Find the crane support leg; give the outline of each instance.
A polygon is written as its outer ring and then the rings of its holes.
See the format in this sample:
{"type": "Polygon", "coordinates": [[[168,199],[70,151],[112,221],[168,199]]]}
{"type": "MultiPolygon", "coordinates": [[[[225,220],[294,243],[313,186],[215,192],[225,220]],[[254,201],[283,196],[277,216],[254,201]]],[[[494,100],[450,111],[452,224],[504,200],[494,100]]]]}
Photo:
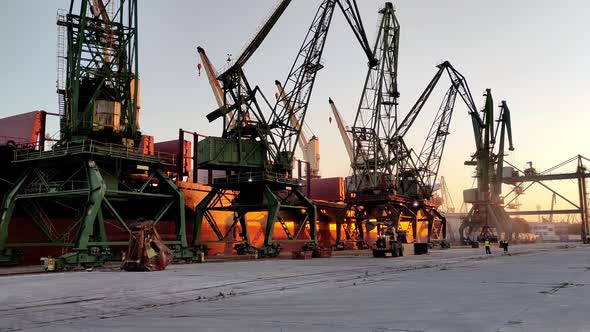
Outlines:
{"type": "Polygon", "coordinates": [[[581,235],[583,243],[590,243],[590,236],[588,222],[587,192],[586,191],[586,181],[584,175],[585,170],[582,164],[581,158],[579,156],[578,175],[578,184],[580,199],[581,226],[581,235]]]}
{"type": "Polygon", "coordinates": [[[277,219],[280,207],[280,203],[278,199],[272,192],[268,187],[265,187],[264,196],[265,197],[268,211],[265,234],[264,245],[266,247],[272,247],[272,239],[274,231],[274,226],[277,219]]]}
{"type": "Polygon", "coordinates": [[[2,204],[0,212],[0,263],[16,263],[16,252],[9,248],[5,248],[5,245],[8,239],[8,229],[14,210],[18,193],[33,171],[28,169],[14,185],[12,189],[7,193],[2,204]]]}
{"type": "Polygon", "coordinates": [[[317,229],[316,225],[317,221],[317,210],[315,204],[298,190],[294,188],[294,192],[296,196],[303,204],[306,208],[307,217],[307,221],[309,224],[309,230],[311,242],[317,243],[317,229]]]}
{"type": "Polygon", "coordinates": [[[220,190],[216,188],[212,188],[211,190],[195,208],[195,222],[193,232],[193,247],[198,247],[202,246],[201,239],[201,235],[204,215],[207,213],[207,209],[214,198],[218,195],[220,190]]]}
{"type": "MultiPolygon", "coordinates": [[[[95,223],[99,223],[103,221],[98,219],[103,216],[100,212],[106,191],[106,185],[100,173],[99,169],[93,161],[87,161],[85,168],[89,189],[88,199],[85,205],[84,211],[79,221],[80,227],[79,235],[74,248],[74,251],[61,256],[56,263],[57,267],[61,269],[69,265],[102,265],[103,262],[100,255],[91,254],[89,249],[89,243],[95,227],[95,223]]],[[[103,244],[103,249],[107,248],[103,244]]]]}

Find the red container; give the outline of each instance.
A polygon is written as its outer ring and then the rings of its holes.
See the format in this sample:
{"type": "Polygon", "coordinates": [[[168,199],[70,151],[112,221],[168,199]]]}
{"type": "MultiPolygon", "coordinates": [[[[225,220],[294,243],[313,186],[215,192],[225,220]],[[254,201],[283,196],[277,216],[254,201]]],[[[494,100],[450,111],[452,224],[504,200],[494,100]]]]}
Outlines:
{"type": "Polygon", "coordinates": [[[39,136],[42,132],[42,118],[41,111],[34,111],[0,119],[0,144],[5,144],[9,141],[13,141],[18,144],[38,143],[39,136]]]}
{"type": "MultiPolygon", "coordinates": [[[[190,178],[192,173],[192,144],[190,141],[184,140],[183,145],[183,156],[184,154],[183,163],[183,174],[190,178]]],[[[159,142],[154,144],[154,148],[156,152],[163,152],[167,154],[174,154],[176,158],[179,154],[179,140],[171,140],[169,141],[159,142]]],[[[165,161],[171,164],[176,164],[175,157],[174,160],[167,160],[165,161]]],[[[172,155],[169,156],[172,158],[172,155]]]]}
{"type": "Polygon", "coordinates": [[[154,137],[152,136],[147,135],[143,135],[140,142],[139,149],[140,152],[147,155],[154,155],[155,147],[154,141],[154,137]]]}
{"type": "Polygon", "coordinates": [[[345,196],[344,177],[334,177],[332,178],[320,178],[311,180],[311,186],[310,197],[315,200],[334,201],[343,201],[345,196]]]}

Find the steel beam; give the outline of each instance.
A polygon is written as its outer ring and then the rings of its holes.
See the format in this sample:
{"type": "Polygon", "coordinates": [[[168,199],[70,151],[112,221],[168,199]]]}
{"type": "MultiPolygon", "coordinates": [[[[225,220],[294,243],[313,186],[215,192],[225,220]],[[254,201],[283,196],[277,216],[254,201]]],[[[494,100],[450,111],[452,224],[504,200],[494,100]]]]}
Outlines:
{"type": "Polygon", "coordinates": [[[580,213],[581,209],[564,209],[562,210],[546,210],[524,211],[513,211],[507,212],[507,214],[512,216],[525,215],[540,215],[561,214],[575,214],[580,213]]]}
{"type": "Polygon", "coordinates": [[[503,177],[502,180],[503,183],[510,184],[526,182],[537,182],[548,181],[563,180],[583,178],[590,178],[590,173],[585,173],[581,174],[575,173],[563,173],[559,174],[546,174],[532,175],[513,177],[503,177]]]}

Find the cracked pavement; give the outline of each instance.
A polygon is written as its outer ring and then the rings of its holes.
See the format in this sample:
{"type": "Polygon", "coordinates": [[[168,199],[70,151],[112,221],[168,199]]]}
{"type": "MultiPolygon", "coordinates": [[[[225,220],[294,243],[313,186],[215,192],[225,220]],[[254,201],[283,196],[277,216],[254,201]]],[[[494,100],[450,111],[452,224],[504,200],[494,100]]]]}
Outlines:
{"type": "Polygon", "coordinates": [[[589,331],[590,323],[585,320],[587,299],[590,294],[590,247],[578,245],[566,247],[562,244],[537,244],[526,246],[511,246],[512,256],[502,256],[497,248],[493,256],[480,255],[484,249],[464,249],[436,250],[425,256],[409,256],[401,258],[339,257],[309,260],[262,260],[170,266],[165,272],[78,272],[5,276],[0,278],[0,331],[299,331],[589,331]]]}

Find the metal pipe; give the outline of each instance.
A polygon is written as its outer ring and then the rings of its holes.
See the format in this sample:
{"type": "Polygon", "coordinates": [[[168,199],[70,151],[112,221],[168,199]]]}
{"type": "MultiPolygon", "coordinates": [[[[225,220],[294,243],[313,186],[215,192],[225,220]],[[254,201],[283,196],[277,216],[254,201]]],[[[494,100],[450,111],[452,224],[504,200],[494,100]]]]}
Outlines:
{"type": "Polygon", "coordinates": [[[39,149],[40,151],[44,151],[45,142],[46,128],[46,120],[47,112],[46,112],[42,110],[40,112],[40,129],[38,141],[39,149]]]}
{"type": "Polygon", "coordinates": [[[310,198],[311,194],[311,177],[312,179],[311,172],[310,162],[305,162],[306,164],[306,171],[307,189],[307,197],[310,198]]]}
{"type": "Polygon", "coordinates": [[[581,226],[581,234],[582,240],[585,244],[588,240],[589,231],[588,228],[588,214],[586,198],[587,196],[585,179],[584,175],[585,169],[582,163],[581,156],[578,156],[578,166],[577,170],[578,176],[578,182],[580,202],[581,226]]]}
{"type": "Polygon", "coordinates": [[[183,172],[184,150],[184,131],[181,127],[179,130],[178,142],[177,167],[177,182],[178,182],[182,181],[183,177],[183,172]]]}
{"type": "Polygon", "coordinates": [[[197,133],[193,133],[193,183],[197,183],[198,181],[198,139],[199,135],[197,133]]]}

